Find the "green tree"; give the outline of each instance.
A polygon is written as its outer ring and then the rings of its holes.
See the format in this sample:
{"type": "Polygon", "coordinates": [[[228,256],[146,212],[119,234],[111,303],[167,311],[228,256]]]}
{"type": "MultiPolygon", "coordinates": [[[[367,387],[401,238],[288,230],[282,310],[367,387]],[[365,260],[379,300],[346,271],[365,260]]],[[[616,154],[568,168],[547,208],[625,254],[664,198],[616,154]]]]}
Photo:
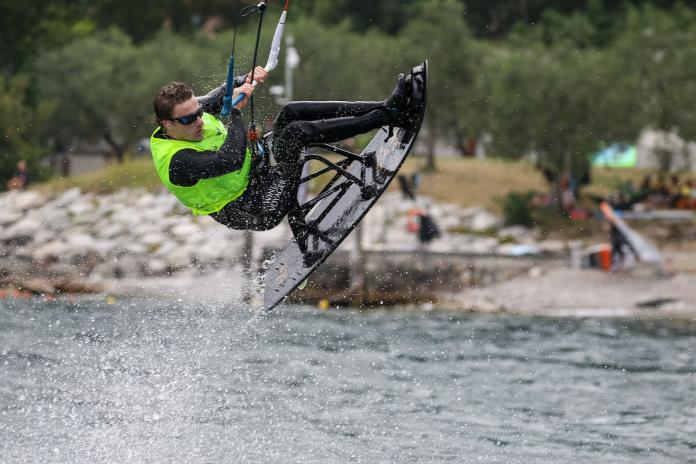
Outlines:
{"type": "MultiPolygon", "coordinates": [[[[579,52],[563,47],[551,49],[538,44],[525,49],[513,49],[501,50],[488,63],[490,67],[484,71],[492,80],[488,118],[496,152],[506,157],[517,158],[530,155],[541,170],[552,180],[557,180],[564,171],[577,179],[583,179],[589,171],[588,154],[595,150],[601,140],[615,140],[614,128],[618,125],[602,108],[601,104],[610,82],[604,74],[603,55],[598,52],[579,52]]],[[[614,108],[615,113],[620,112],[621,108],[614,108]]]]}
{"type": "Polygon", "coordinates": [[[41,51],[62,46],[76,38],[83,37],[93,32],[95,23],[86,16],[88,2],[79,0],[58,0],[51,2],[43,2],[36,0],[3,0],[0,4],[0,70],[8,74],[14,73],[29,66],[41,51]]]}
{"type": "Polygon", "coordinates": [[[348,23],[353,31],[362,33],[370,29],[378,29],[382,34],[393,35],[399,32],[408,22],[410,18],[417,9],[418,0],[382,0],[378,2],[363,0],[359,1],[353,0],[334,0],[330,2],[323,0],[304,0],[293,4],[293,16],[296,12],[316,19],[327,25],[333,25],[343,23],[348,23]]]}
{"type": "Polygon", "coordinates": [[[52,114],[46,127],[48,136],[58,145],[66,146],[77,141],[105,141],[120,162],[123,158],[127,147],[141,136],[139,124],[145,116],[143,96],[135,93],[133,85],[146,77],[146,69],[138,69],[136,61],[136,50],[126,36],[114,29],[72,43],[63,48],[44,55],[38,63],[40,98],[52,107],[52,114]]]}
{"type": "Polygon", "coordinates": [[[620,83],[632,104],[633,112],[643,121],[643,127],[649,127],[668,132],[673,130],[683,137],[693,139],[696,135],[696,82],[693,78],[696,74],[696,50],[686,45],[696,41],[696,12],[684,6],[678,6],[671,12],[659,11],[652,7],[631,10],[627,16],[624,29],[611,50],[613,66],[622,72],[620,83]]]}
{"type": "Polygon", "coordinates": [[[7,78],[0,74],[0,190],[4,190],[7,180],[14,175],[18,161],[22,159],[26,161],[30,172],[38,172],[40,152],[35,134],[35,130],[39,115],[28,103],[29,78],[25,75],[17,75],[12,78],[7,78]]]}
{"type": "Polygon", "coordinates": [[[429,60],[430,70],[428,94],[428,110],[425,123],[427,128],[428,146],[426,169],[435,169],[435,142],[453,133],[458,137],[471,132],[472,121],[477,116],[470,110],[472,102],[476,97],[471,92],[478,59],[472,38],[464,21],[464,11],[461,3],[451,0],[431,0],[420,4],[420,11],[404,30],[399,49],[407,61],[415,64],[426,58],[429,60]]]}
{"type": "MultiPolygon", "coordinates": [[[[115,28],[88,38],[79,40],[43,56],[38,64],[40,99],[51,111],[43,133],[44,139],[54,146],[68,146],[75,143],[104,141],[110,148],[116,159],[122,161],[127,151],[153,130],[152,117],[152,98],[159,87],[175,79],[191,83],[199,95],[224,82],[227,55],[231,41],[231,34],[214,42],[204,37],[187,38],[164,31],[152,40],[138,46],[133,45],[130,39],[115,28]]],[[[239,73],[246,69],[242,58],[239,73]]],[[[242,33],[237,40],[247,38],[242,33]]]]}

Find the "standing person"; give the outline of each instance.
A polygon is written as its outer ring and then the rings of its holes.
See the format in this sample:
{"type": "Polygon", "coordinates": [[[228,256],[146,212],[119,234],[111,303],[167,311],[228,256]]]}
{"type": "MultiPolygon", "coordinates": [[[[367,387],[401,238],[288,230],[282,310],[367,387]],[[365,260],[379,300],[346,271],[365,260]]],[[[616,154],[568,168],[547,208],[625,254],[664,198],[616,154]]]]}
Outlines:
{"type": "MultiPolygon", "coordinates": [[[[342,101],[320,102],[291,102],[283,107],[274,122],[271,142],[276,165],[264,171],[251,169],[260,160],[254,159],[246,145],[246,132],[240,110],[246,103],[247,98],[232,110],[227,128],[215,115],[221,110],[224,87],[218,88],[203,97],[195,97],[190,86],[176,81],[161,88],[154,97],[154,109],[158,126],[151,136],[151,150],[157,171],[164,185],[196,215],[209,215],[219,222],[233,229],[244,230],[268,230],[279,224],[289,211],[297,194],[302,166],[300,158],[303,149],[311,143],[322,142],[327,143],[339,141],[384,126],[405,127],[409,124],[407,113],[412,82],[401,73],[393,93],[385,100],[373,102],[346,102],[342,101]]],[[[235,96],[241,93],[250,96],[255,89],[247,82],[234,89],[235,96]]],[[[259,67],[254,76],[260,82],[266,79],[266,73],[259,67]]]]}
{"type": "Polygon", "coordinates": [[[632,245],[626,238],[620,230],[614,223],[610,223],[609,233],[609,237],[611,248],[611,271],[614,272],[620,270],[624,267],[627,255],[625,250],[628,250],[637,261],[640,257],[632,245]]]}
{"type": "Polygon", "coordinates": [[[6,186],[7,190],[23,190],[27,188],[28,182],[28,174],[27,170],[26,161],[22,159],[18,161],[17,166],[17,170],[14,176],[7,182],[6,186]]]}

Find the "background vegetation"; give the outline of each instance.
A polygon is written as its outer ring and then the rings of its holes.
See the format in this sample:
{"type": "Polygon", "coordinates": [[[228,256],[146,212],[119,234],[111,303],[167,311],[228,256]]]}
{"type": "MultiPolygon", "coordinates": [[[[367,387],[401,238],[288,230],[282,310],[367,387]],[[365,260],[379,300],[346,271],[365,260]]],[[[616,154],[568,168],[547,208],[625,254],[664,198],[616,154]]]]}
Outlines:
{"type": "MultiPolygon", "coordinates": [[[[535,166],[552,177],[565,170],[581,180],[589,170],[587,155],[603,142],[634,141],[643,128],[671,130],[688,139],[695,137],[696,53],[696,14],[693,1],[531,0],[380,0],[293,0],[286,33],[293,35],[302,60],[295,76],[295,99],[382,99],[393,86],[395,74],[428,57],[431,65],[430,108],[426,123],[429,167],[436,168],[435,141],[446,140],[466,153],[470,140],[490,134],[493,154],[516,160],[532,153],[535,166]]],[[[242,0],[150,0],[54,0],[48,3],[37,0],[4,0],[0,7],[0,185],[13,174],[17,159],[27,159],[34,174],[42,170],[41,159],[85,142],[106,142],[116,159],[123,160],[151,130],[151,95],[165,82],[176,79],[190,81],[200,94],[223,81],[232,40],[232,27],[238,27],[236,56],[239,70],[249,69],[257,18],[239,18],[235,10],[253,2],[242,0]]],[[[260,56],[265,57],[282,1],[269,0],[260,56]]],[[[278,109],[265,90],[257,94],[257,108],[268,118],[278,109]]],[[[282,84],[282,72],[274,72],[270,84],[282,84]]]]}

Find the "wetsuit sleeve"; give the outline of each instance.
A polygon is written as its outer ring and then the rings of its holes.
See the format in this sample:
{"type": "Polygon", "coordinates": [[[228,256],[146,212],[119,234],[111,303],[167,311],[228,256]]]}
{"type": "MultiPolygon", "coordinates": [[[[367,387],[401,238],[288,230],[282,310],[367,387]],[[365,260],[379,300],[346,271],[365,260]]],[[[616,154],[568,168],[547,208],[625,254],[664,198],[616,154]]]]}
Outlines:
{"type": "Polygon", "coordinates": [[[198,181],[220,176],[241,169],[245,160],[246,146],[246,133],[241,113],[238,109],[233,109],[228,126],[228,135],[219,150],[198,151],[191,149],[181,149],[172,158],[169,169],[169,180],[175,185],[187,187],[195,185],[198,181]]]}
{"type": "MultiPolygon", "coordinates": [[[[219,114],[222,110],[223,98],[226,91],[226,83],[223,84],[213,89],[205,95],[197,97],[199,103],[207,113],[215,115],[219,114]]],[[[240,87],[245,81],[247,75],[241,75],[234,78],[234,87],[240,87]]]]}

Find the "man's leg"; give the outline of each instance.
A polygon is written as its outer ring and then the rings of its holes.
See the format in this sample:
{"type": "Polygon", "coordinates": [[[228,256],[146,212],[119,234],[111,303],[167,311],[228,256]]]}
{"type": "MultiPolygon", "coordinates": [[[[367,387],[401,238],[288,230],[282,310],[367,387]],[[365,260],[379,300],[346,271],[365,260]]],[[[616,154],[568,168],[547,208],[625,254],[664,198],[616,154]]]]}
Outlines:
{"type": "Polygon", "coordinates": [[[376,109],[364,115],[356,117],[345,117],[314,121],[294,121],[287,125],[276,137],[274,143],[274,157],[278,163],[296,163],[305,147],[313,143],[328,143],[340,141],[381,127],[391,123],[390,113],[384,109],[376,109]]]}
{"type": "Polygon", "coordinates": [[[337,101],[325,101],[321,102],[309,101],[290,102],[281,109],[273,125],[274,135],[274,142],[286,126],[294,121],[313,121],[353,116],[357,118],[377,109],[385,109],[392,113],[404,110],[408,96],[408,87],[409,83],[402,73],[397,78],[397,84],[389,97],[383,101],[363,101],[359,102],[337,101]]]}
{"type": "Polygon", "coordinates": [[[296,165],[285,164],[271,167],[266,175],[254,178],[247,190],[241,197],[229,203],[220,211],[210,215],[217,221],[233,229],[240,230],[247,230],[262,231],[271,229],[278,225],[288,213],[295,201],[301,172],[296,165]]]}
{"type": "Polygon", "coordinates": [[[299,120],[305,120],[310,121],[324,119],[329,119],[338,117],[359,116],[378,108],[383,107],[384,102],[378,101],[351,102],[347,101],[294,101],[284,105],[277,116],[273,126],[275,130],[282,129],[291,122],[299,120]]]}

